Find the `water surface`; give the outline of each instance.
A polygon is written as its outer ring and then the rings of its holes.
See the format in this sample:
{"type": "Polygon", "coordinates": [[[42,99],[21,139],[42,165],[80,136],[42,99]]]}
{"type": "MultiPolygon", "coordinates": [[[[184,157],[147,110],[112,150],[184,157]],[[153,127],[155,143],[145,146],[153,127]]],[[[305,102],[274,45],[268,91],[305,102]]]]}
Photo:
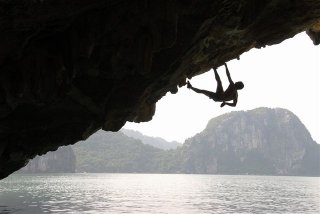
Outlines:
{"type": "Polygon", "coordinates": [[[67,174],[33,175],[20,175],[16,174],[0,181],[0,213],[320,213],[320,178],[312,177],[285,177],[263,176],[234,176],[224,175],[146,174],[67,174]]]}

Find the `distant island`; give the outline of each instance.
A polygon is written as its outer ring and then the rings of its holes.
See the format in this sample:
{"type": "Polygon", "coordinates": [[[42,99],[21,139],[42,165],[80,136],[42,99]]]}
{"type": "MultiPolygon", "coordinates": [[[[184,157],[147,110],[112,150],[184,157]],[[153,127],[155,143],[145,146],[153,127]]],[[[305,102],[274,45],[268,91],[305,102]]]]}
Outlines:
{"type": "Polygon", "coordinates": [[[119,130],[127,136],[130,137],[140,140],[141,140],[142,143],[145,144],[158,148],[165,150],[175,149],[178,147],[182,146],[182,144],[176,141],[173,141],[169,142],[159,137],[152,137],[144,135],[140,132],[132,130],[124,129],[119,130]]]}
{"type": "Polygon", "coordinates": [[[320,176],[320,145],[315,142],[306,128],[299,119],[298,117],[288,110],[278,108],[274,109],[266,108],[259,108],[253,110],[228,113],[210,120],[204,131],[189,139],[185,142],[180,152],[182,162],[180,167],[182,172],[189,173],[230,174],[280,175],[297,175],[320,176]]]}
{"type": "MultiPolygon", "coordinates": [[[[148,173],[180,173],[213,174],[243,174],[266,175],[289,175],[320,176],[320,145],[315,142],[306,128],[293,113],[285,109],[258,108],[250,111],[240,111],[228,113],[215,118],[211,119],[204,130],[193,137],[187,139],[183,145],[176,142],[168,142],[163,139],[146,136],[138,132],[130,130],[123,130],[116,133],[100,131],[87,139],[72,146],[63,149],[73,150],[60,159],[65,161],[61,172],[65,172],[65,166],[72,166],[70,172],[99,172],[148,173]],[[74,152],[75,159],[70,158],[74,152]]],[[[25,166],[24,172],[45,172],[45,170],[36,170],[37,166],[48,169],[53,167],[44,167],[45,162],[40,159],[53,154],[51,152],[38,158],[38,165],[31,161],[32,167],[25,166]]]]}

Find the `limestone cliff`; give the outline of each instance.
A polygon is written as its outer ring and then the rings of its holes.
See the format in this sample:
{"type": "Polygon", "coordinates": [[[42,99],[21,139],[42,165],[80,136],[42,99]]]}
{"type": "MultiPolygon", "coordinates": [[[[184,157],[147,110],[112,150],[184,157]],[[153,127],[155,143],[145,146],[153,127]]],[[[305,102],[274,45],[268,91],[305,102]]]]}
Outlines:
{"type": "Polygon", "coordinates": [[[195,76],[234,58],[251,49],[276,44],[303,31],[307,31],[314,44],[319,44],[320,0],[301,1],[295,0],[242,0],[238,1],[228,0],[112,0],[108,1],[102,0],[0,0],[0,179],[25,165],[26,161],[33,157],[86,138],[99,129],[117,131],[128,121],[138,122],[151,120],[154,113],[156,102],[168,92],[176,93],[179,87],[184,86],[186,78],[195,76]]]}
{"type": "Polygon", "coordinates": [[[182,148],[181,154],[182,158],[182,171],[192,173],[231,174],[261,174],[284,175],[320,175],[320,145],[313,141],[308,131],[298,118],[294,114],[287,110],[283,109],[277,109],[259,108],[254,110],[243,112],[234,112],[220,116],[211,120],[204,131],[187,140],[182,148]]]}
{"type": "Polygon", "coordinates": [[[53,152],[49,152],[46,154],[41,156],[37,156],[29,162],[26,166],[19,170],[19,172],[24,173],[70,173],[75,172],[76,164],[76,158],[74,153],[71,147],[69,146],[64,146],[53,152]]]}

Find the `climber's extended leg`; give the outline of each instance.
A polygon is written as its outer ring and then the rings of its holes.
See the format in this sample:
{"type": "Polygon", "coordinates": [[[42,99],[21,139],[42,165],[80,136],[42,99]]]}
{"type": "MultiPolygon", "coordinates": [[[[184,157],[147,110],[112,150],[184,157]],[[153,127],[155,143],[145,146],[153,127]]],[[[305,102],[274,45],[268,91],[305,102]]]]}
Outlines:
{"type": "Polygon", "coordinates": [[[191,85],[189,81],[187,83],[187,87],[191,89],[197,93],[200,93],[205,95],[208,96],[208,97],[213,99],[215,97],[215,93],[210,91],[205,90],[196,88],[191,85]]]}

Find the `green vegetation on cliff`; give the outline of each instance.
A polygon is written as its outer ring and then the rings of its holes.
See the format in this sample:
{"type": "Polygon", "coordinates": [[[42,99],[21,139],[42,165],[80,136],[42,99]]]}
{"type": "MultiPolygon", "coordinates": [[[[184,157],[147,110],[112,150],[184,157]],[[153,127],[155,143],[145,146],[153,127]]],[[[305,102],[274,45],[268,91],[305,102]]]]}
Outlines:
{"type": "Polygon", "coordinates": [[[110,132],[98,131],[97,133],[86,140],[78,143],[73,146],[73,148],[77,157],[77,171],[81,172],[142,172],[153,173],[163,171],[167,171],[167,167],[175,164],[170,164],[168,160],[171,158],[170,153],[160,149],[144,144],[139,140],[127,136],[120,132],[114,133],[110,132]]]}
{"type": "Polygon", "coordinates": [[[298,118],[288,110],[280,109],[259,108],[249,111],[242,111],[225,114],[210,120],[205,130],[188,140],[180,147],[175,150],[165,151],[143,144],[138,140],[127,136],[120,132],[118,133],[99,132],[84,142],[78,143],[73,147],[78,158],[77,171],[96,172],[136,172],[159,173],[194,173],[227,174],[294,175],[320,175],[320,145],[313,141],[308,131],[298,118]]]}
{"type": "Polygon", "coordinates": [[[257,174],[280,175],[320,175],[320,145],[313,141],[309,132],[297,117],[290,111],[283,109],[258,108],[250,111],[232,112],[213,119],[209,122],[205,130],[193,137],[187,140],[182,148],[181,155],[182,160],[181,171],[188,173],[232,174],[257,174]]]}
{"type": "MultiPolygon", "coordinates": [[[[116,133],[99,131],[85,141],[80,142],[72,146],[76,157],[76,172],[92,172],[155,173],[187,173],[220,174],[248,174],[271,175],[303,175],[320,176],[320,145],[313,141],[308,131],[298,118],[288,110],[280,109],[259,108],[249,111],[242,111],[225,114],[210,120],[205,130],[189,139],[180,147],[174,150],[164,150],[145,144],[140,140],[130,137],[121,132],[116,133]]],[[[161,146],[168,144],[155,138],[140,136],[140,139],[154,140],[158,143],[161,142],[161,146]]],[[[37,166],[42,164],[38,160],[37,166]]],[[[32,166],[28,169],[36,168],[32,166]]],[[[63,162],[62,158],[59,163],[63,162]]]]}

